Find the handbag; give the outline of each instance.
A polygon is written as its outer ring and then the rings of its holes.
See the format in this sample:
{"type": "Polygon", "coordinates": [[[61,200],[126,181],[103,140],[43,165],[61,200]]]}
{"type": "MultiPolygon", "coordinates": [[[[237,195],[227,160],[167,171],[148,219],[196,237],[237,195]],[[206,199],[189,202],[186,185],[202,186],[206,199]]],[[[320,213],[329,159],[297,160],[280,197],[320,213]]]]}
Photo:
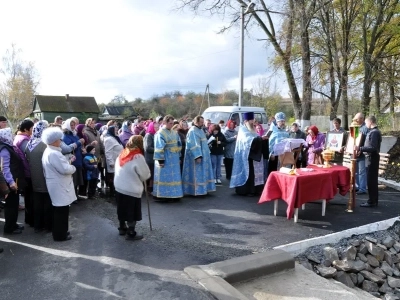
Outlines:
{"type": "Polygon", "coordinates": [[[3,196],[8,195],[6,194],[10,193],[10,190],[7,184],[3,174],[4,173],[0,172],[0,195],[3,196]]]}

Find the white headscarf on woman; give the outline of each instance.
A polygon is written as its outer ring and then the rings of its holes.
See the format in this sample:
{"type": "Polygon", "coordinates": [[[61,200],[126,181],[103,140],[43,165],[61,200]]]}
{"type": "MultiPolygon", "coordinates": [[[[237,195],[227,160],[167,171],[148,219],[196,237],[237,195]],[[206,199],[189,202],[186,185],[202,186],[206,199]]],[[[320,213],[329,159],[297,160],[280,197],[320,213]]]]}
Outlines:
{"type": "Polygon", "coordinates": [[[10,145],[8,146],[13,146],[13,137],[12,133],[11,128],[2,128],[4,129],[0,129],[0,141],[4,143],[10,145]]]}
{"type": "Polygon", "coordinates": [[[32,135],[27,145],[27,147],[30,152],[34,150],[34,149],[42,140],[42,134],[45,128],[46,129],[48,126],[48,122],[45,120],[40,120],[33,126],[33,130],[32,135]]]}
{"type": "Polygon", "coordinates": [[[46,129],[45,129],[42,134],[42,140],[46,145],[52,144],[58,140],[62,139],[63,133],[60,128],[56,127],[51,127],[46,129]]]}
{"type": "Polygon", "coordinates": [[[62,125],[62,129],[65,130],[65,129],[76,134],[75,130],[73,131],[72,132],[71,126],[71,122],[75,122],[76,121],[72,120],[72,118],[70,118],[66,120],[65,121],[62,125]]]}

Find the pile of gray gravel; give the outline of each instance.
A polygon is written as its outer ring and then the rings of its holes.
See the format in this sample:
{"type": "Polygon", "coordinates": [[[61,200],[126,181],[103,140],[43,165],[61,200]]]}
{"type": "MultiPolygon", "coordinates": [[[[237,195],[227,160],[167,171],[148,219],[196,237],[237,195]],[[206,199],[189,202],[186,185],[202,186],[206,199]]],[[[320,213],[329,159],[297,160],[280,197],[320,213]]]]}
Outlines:
{"type": "Polygon", "coordinates": [[[333,245],[328,244],[315,246],[308,249],[295,259],[305,267],[326,278],[332,278],[352,288],[357,287],[362,289],[379,298],[386,299],[400,299],[400,222],[396,222],[392,227],[386,230],[355,236],[340,240],[337,244],[333,245]]]}

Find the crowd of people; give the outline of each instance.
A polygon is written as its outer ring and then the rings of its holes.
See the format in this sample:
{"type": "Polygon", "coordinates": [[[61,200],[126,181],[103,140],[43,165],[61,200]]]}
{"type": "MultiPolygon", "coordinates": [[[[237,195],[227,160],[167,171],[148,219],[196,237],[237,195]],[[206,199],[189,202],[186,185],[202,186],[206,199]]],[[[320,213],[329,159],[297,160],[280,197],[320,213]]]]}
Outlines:
{"type": "MultiPolygon", "coordinates": [[[[141,197],[144,190],[151,194],[156,201],[170,202],[179,201],[184,195],[205,196],[222,184],[221,164],[225,165],[226,177],[238,195],[257,195],[261,193],[269,173],[279,168],[278,156],[274,152],[274,146],[286,138],[304,139],[306,143],[297,163],[297,167],[322,163],[322,152],[325,147],[325,136],[314,124],[302,131],[297,123],[292,123],[290,130],[286,130],[286,115],[279,111],[270,121],[269,128],[265,129],[254,120],[254,112],[243,113],[243,124],[236,124],[232,119],[214,124],[200,116],[195,117],[190,128],[185,118],[178,120],[170,115],[147,120],[139,118],[134,121],[127,120],[120,124],[110,120],[105,126],[90,117],[83,125],[74,117],[64,120],[59,115],[50,125],[47,121],[25,119],[19,125],[15,134],[7,126],[7,118],[0,116],[0,157],[1,161],[0,184],[0,194],[5,198],[4,213],[5,219],[4,234],[21,234],[25,225],[18,224],[19,194],[23,193],[25,204],[25,223],[34,228],[35,232],[50,231],[55,241],[71,240],[68,224],[69,209],[70,205],[84,199],[95,199],[97,195],[97,185],[109,189],[109,196],[116,199],[119,234],[135,241],[144,237],[136,232],[136,222],[141,220],[141,197]]],[[[357,194],[369,193],[369,200],[360,206],[373,207],[378,205],[377,183],[381,137],[374,115],[366,118],[359,112],[353,119],[360,127],[362,138],[356,148],[357,156],[357,194]]],[[[342,146],[335,156],[335,163],[341,164],[348,134],[340,126],[342,121],[336,117],[333,121],[333,132],[345,132],[342,146]]]]}

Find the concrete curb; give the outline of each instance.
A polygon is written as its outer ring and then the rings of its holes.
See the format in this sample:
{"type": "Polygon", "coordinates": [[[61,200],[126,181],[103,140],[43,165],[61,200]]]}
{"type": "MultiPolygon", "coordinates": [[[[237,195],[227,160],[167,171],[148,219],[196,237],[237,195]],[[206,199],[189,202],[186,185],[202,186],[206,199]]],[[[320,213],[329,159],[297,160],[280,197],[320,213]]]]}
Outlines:
{"type": "Polygon", "coordinates": [[[184,269],[184,272],[188,274],[190,278],[197,282],[212,294],[215,298],[222,300],[234,299],[243,300],[248,299],[230,284],[235,282],[244,281],[282,271],[295,268],[294,258],[288,253],[282,250],[272,250],[267,252],[235,258],[224,261],[202,266],[190,266],[184,269]]]}
{"type": "Polygon", "coordinates": [[[378,183],[381,184],[386,185],[386,186],[400,191],[400,184],[393,180],[388,180],[381,177],[378,177],[378,183]]]}
{"type": "Polygon", "coordinates": [[[310,247],[318,245],[329,244],[335,244],[344,238],[348,238],[354,235],[366,234],[370,232],[385,230],[392,226],[395,222],[400,220],[400,217],[397,217],[389,219],[369,224],[353,228],[339,232],[330,234],[323,236],[304,240],[288,244],[275,247],[273,249],[283,250],[289,253],[294,257],[297,256],[305,251],[310,247]]]}

